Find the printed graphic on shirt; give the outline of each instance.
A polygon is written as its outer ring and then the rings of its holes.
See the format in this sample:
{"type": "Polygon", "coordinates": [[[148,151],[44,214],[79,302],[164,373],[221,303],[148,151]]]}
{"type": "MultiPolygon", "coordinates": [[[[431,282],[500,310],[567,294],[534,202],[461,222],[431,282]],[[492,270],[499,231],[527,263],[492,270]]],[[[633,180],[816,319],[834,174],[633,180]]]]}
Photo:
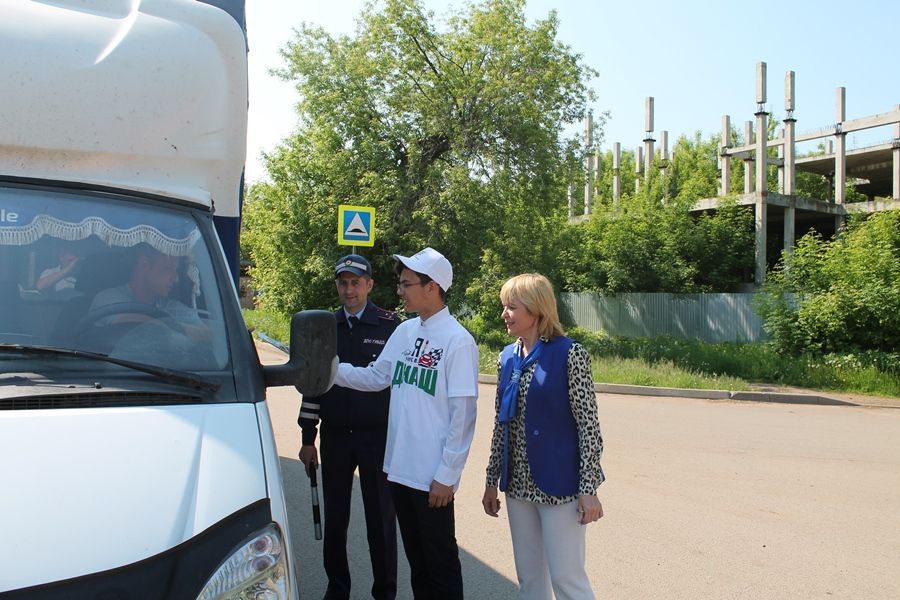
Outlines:
{"type": "Polygon", "coordinates": [[[413,385],[430,395],[434,397],[437,380],[437,366],[443,356],[443,348],[430,348],[430,342],[422,338],[417,338],[412,349],[404,351],[400,359],[396,362],[392,380],[392,386],[413,385]]]}

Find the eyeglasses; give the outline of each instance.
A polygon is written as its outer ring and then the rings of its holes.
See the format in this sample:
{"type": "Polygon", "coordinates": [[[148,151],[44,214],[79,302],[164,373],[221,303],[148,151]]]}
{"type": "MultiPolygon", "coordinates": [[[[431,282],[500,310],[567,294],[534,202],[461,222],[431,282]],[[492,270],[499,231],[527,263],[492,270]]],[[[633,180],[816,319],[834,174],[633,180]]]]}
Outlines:
{"type": "Polygon", "coordinates": [[[397,286],[397,292],[405,291],[409,287],[418,285],[423,286],[431,282],[410,282],[400,281],[397,286]]]}

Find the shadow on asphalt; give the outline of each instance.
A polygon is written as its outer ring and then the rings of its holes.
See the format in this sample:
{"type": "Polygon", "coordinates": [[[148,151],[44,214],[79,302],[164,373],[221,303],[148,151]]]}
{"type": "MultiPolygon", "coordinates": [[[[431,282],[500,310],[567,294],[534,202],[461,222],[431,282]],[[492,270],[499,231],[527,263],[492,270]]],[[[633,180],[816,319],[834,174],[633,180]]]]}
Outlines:
{"type": "MultiPolygon", "coordinates": [[[[312,514],[311,491],[303,465],[299,460],[280,457],[280,466],[285,487],[285,498],[288,508],[290,530],[301,600],[321,600],[326,588],[326,580],[322,563],[322,541],[315,540],[312,514]]],[[[371,597],[369,590],[372,582],[361,496],[359,492],[358,477],[354,477],[354,491],[350,527],[348,533],[348,556],[353,584],[351,599],[365,600],[371,597]]],[[[491,598],[495,600],[512,599],[516,597],[517,585],[460,547],[460,559],[464,578],[465,596],[469,598],[491,598]]],[[[398,600],[409,600],[413,598],[409,582],[409,571],[398,530],[398,600]]],[[[319,501],[322,502],[321,482],[319,488],[319,501]]]]}

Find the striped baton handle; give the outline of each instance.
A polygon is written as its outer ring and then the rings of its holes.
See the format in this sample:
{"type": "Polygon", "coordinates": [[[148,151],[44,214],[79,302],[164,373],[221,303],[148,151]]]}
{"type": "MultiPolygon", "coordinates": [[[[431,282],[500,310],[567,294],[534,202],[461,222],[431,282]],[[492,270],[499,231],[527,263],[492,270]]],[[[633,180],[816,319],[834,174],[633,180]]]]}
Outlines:
{"type": "Polygon", "coordinates": [[[317,465],[313,464],[308,471],[310,480],[312,508],[315,540],[322,540],[322,532],[319,499],[317,480],[317,465]]]}

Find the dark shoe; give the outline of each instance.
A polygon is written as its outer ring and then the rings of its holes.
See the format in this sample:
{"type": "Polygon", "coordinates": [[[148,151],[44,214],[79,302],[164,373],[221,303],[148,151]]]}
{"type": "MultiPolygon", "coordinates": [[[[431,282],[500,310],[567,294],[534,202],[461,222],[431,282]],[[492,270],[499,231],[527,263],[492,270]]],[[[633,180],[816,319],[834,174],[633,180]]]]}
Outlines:
{"type": "Polygon", "coordinates": [[[371,590],[371,594],[374,600],[395,600],[397,595],[396,582],[388,586],[377,586],[373,585],[373,589],[371,590]]]}

